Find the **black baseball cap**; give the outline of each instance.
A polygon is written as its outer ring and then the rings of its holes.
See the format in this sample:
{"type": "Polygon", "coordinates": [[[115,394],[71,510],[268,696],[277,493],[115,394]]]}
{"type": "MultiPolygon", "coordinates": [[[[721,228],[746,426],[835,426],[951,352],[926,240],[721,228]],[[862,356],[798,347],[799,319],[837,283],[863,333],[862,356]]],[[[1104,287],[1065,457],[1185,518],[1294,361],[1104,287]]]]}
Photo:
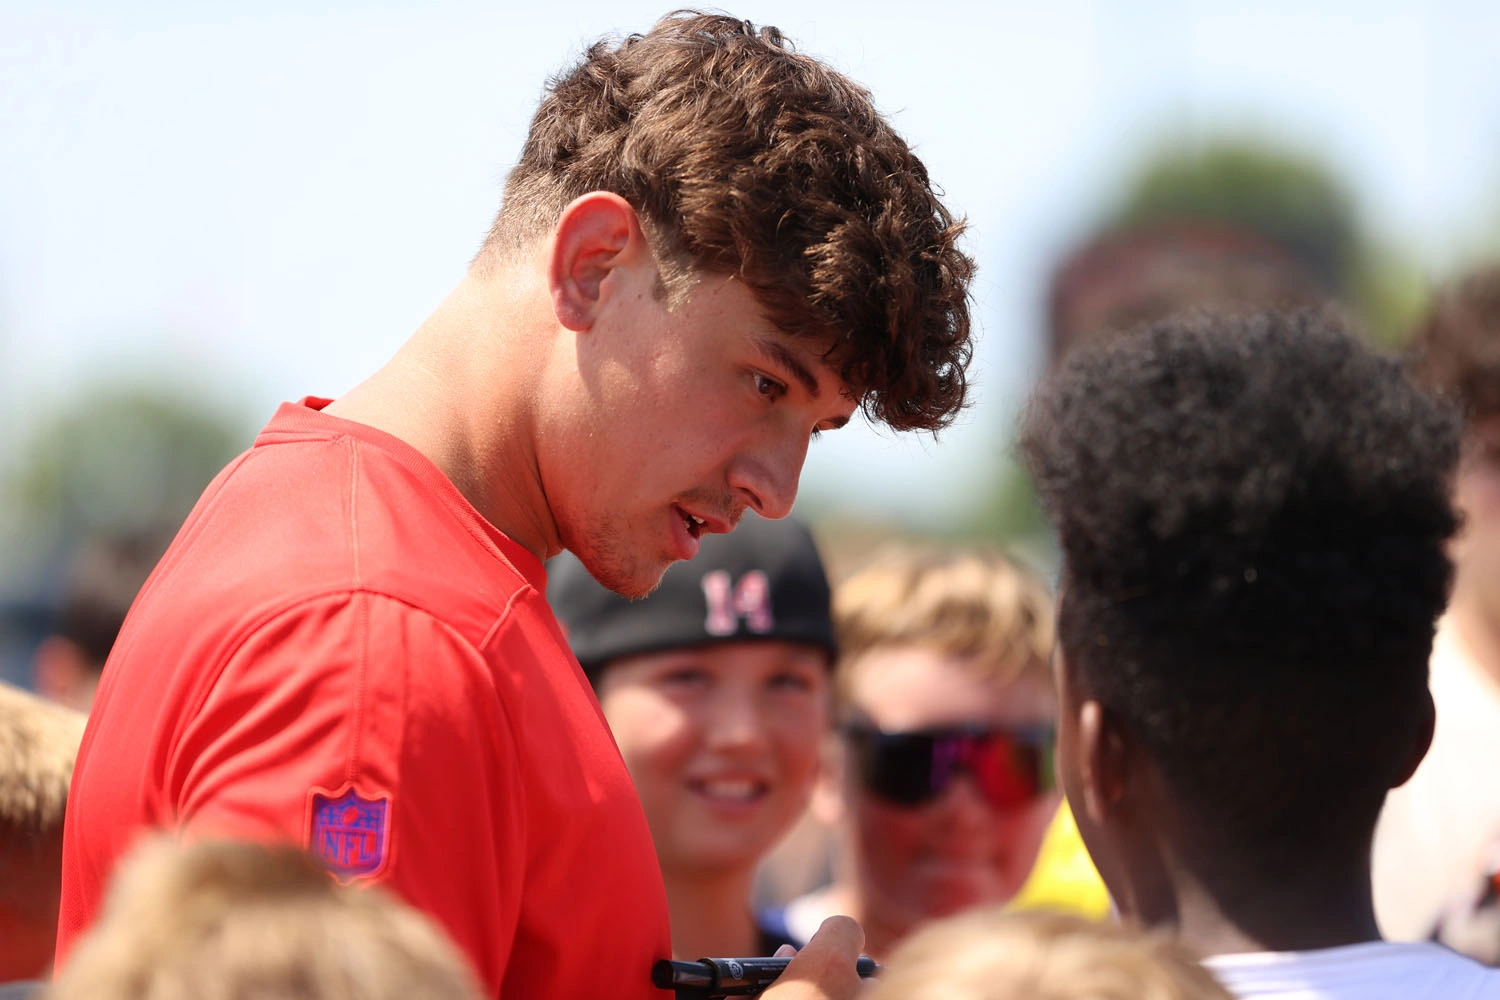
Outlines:
{"type": "Polygon", "coordinates": [[[626,656],[735,641],[776,640],[806,643],[826,649],[831,663],[836,650],[830,607],[831,593],[825,570],[809,528],[793,518],[768,520],[747,512],[732,534],[704,536],[694,559],[670,565],[657,589],[643,599],[629,600],[598,584],[574,555],[565,552],[548,563],[548,600],[565,629],[574,652],[591,680],[607,663],[626,656]]]}

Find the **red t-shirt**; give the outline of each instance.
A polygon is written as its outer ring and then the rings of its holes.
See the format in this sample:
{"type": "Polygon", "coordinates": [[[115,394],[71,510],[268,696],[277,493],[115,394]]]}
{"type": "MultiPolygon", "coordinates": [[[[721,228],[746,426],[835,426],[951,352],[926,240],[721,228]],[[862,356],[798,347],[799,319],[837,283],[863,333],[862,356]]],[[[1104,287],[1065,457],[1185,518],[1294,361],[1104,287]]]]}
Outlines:
{"type": "Polygon", "coordinates": [[[96,918],[111,871],[143,829],[154,828],[301,842],[346,878],[383,882],[440,923],[469,957],[490,993],[518,1000],[611,997],[660,1000],[649,967],[671,953],[665,894],[644,814],[592,693],[545,600],[545,571],[538,560],[483,519],[428,459],[387,433],[317,412],[324,400],[283,405],[252,446],[212,482],[134,605],[106,667],[76,766],[66,819],[58,963],[96,918]]]}

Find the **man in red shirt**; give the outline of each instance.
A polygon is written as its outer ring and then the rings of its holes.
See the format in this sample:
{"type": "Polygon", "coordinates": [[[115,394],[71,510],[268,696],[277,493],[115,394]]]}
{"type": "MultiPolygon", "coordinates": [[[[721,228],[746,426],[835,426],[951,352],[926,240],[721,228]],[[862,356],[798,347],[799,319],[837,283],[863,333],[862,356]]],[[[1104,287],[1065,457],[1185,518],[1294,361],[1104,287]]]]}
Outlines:
{"type": "MultiPolygon", "coordinates": [[[[112,867],[142,829],[160,828],[301,842],[343,879],[382,882],[437,919],[465,951],[492,995],[521,998],[656,997],[649,967],[670,952],[664,893],[641,808],[591,692],[546,603],[542,560],[566,547],[604,584],[628,596],[648,593],[671,561],[691,558],[703,533],[729,531],[747,508],[777,518],[790,510],[810,436],[843,425],[857,408],[897,429],[943,427],[963,403],[970,345],[966,295],[972,264],[955,246],[961,230],[932,192],[923,166],[856,84],[791,48],[777,31],[721,16],[679,14],[619,43],[600,43],[548,89],[485,245],[457,289],[384,368],[342,398],[284,405],[251,447],[212,483],[140,595],[109,661],[81,753],[67,816],[59,963],[94,919],[112,867]]],[[[852,996],[860,931],[845,920],[812,941],[770,996],[783,1000],[852,996]]]]}

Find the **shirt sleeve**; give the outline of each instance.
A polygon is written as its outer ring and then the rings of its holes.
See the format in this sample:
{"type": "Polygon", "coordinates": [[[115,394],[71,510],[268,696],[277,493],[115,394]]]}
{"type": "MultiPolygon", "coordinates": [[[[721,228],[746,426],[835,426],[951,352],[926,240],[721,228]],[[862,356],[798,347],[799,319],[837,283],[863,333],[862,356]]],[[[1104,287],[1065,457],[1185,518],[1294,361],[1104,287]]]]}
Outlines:
{"type": "Polygon", "coordinates": [[[511,722],[489,666],[476,650],[444,623],[396,599],[356,592],[306,602],[259,626],[233,651],[174,745],[166,779],[180,828],[191,837],[223,835],[260,840],[294,841],[312,851],[343,881],[381,882],[439,922],[468,957],[493,995],[498,995],[515,935],[525,868],[522,789],[511,722]]]}

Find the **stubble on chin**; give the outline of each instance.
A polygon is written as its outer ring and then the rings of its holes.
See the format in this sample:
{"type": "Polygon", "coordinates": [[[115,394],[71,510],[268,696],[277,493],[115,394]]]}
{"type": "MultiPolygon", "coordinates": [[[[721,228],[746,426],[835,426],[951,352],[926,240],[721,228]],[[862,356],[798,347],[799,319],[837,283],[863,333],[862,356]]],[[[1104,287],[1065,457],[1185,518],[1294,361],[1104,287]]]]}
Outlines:
{"type": "Polygon", "coordinates": [[[628,599],[637,600],[646,597],[657,588],[670,562],[658,557],[646,557],[632,552],[615,537],[596,536],[585,540],[572,550],[598,583],[628,599]]]}

